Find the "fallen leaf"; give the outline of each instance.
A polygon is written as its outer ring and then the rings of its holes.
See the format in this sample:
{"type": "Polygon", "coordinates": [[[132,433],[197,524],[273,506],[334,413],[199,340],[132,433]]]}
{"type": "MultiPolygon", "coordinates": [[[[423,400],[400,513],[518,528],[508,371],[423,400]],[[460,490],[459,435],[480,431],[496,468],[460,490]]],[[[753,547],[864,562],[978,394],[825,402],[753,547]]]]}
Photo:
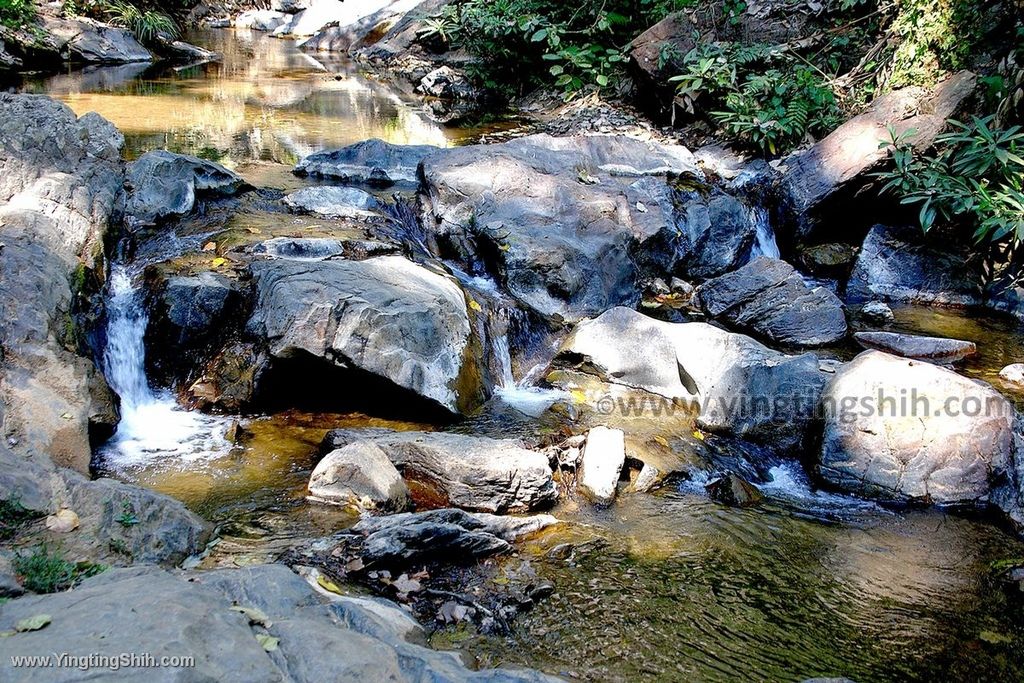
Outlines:
{"type": "Polygon", "coordinates": [[[654,436],[654,440],[659,444],[664,447],[668,448],[669,446],[668,440],[662,436],[658,435],[654,436]]]}
{"type": "Polygon", "coordinates": [[[984,630],[979,635],[979,639],[989,644],[997,645],[1001,644],[1005,644],[1013,642],[1012,638],[1006,635],[988,630],[984,630]]]}
{"type": "Polygon", "coordinates": [[[226,264],[227,260],[222,257],[217,257],[212,260],[212,265],[214,268],[218,268],[226,264]]]}
{"type": "Polygon", "coordinates": [[[703,432],[699,430],[695,430],[693,433],[694,438],[696,438],[699,440],[703,441],[705,440],[705,436],[703,432]]]}
{"type": "Polygon", "coordinates": [[[266,652],[272,652],[278,649],[279,642],[280,642],[278,638],[265,634],[255,634],[256,640],[257,640],[266,652]]]}
{"type": "Polygon", "coordinates": [[[409,578],[406,574],[402,574],[392,584],[400,594],[407,594],[417,592],[423,589],[420,582],[409,578]]]}
{"type": "Polygon", "coordinates": [[[365,567],[364,563],[361,558],[356,558],[345,565],[345,569],[351,572],[356,572],[360,571],[365,567]]]}
{"type": "Polygon", "coordinates": [[[241,613],[246,616],[251,624],[258,624],[268,628],[272,627],[272,622],[266,614],[257,608],[242,606],[234,606],[229,609],[241,613]]]}
{"type": "Polygon", "coordinates": [[[216,250],[217,246],[215,242],[211,241],[202,246],[202,252],[210,252],[216,250]]]}
{"type": "Polygon", "coordinates": [[[343,595],[342,589],[336,584],[325,576],[321,574],[316,579],[319,586],[328,591],[339,595],[343,595]]]}
{"type": "Polygon", "coordinates": [[[472,299],[469,300],[469,305],[471,309],[477,312],[481,312],[482,308],[480,304],[476,301],[472,299]]]}
{"type": "Polygon", "coordinates": [[[26,632],[37,631],[49,625],[52,621],[51,615],[46,614],[40,614],[20,620],[16,624],[14,629],[18,632],[26,632]]]}
{"type": "Polygon", "coordinates": [[[47,517],[45,524],[46,528],[57,533],[67,533],[72,531],[79,527],[80,522],[79,517],[75,512],[67,508],[63,508],[56,513],[47,517]]]}

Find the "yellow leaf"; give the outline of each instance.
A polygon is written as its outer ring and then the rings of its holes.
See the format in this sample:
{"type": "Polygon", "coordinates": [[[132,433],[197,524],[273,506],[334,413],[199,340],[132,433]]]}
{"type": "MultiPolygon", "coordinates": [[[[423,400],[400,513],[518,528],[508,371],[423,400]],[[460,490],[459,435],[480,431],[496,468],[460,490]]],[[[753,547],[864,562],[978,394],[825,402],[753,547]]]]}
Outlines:
{"type": "Polygon", "coordinates": [[[669,446],[667,439],[664,437],[659,435],[654,437],[654,439],[656,442],[664,447],[668,448],[669,446]]]}
{"type": "Polygon", "coordinates": [[[218,268],[226,264],[227,260],[222,257],[218,257],[212,260],[212,265],[214,268],[218,268]]]}
{"type": "Polygon", "coordinates": [[[321,574],[317,576],[317,582],[319,586],[330,592],[341,595],[343,594],[342,589],[336,584],[325,576],[321,574]]]}
{"type": "Polygon", "coordinates": [[[698,439],[702,441],[706,438],[705,437],[704,433],[700,430],[696,430],[693,432],[693,436],[698,439]]]}
{"type": "Polygon", "coordinates": [[[577,389],[573,389],[570,393],[572,398],[575,403],[586,403],[586,394],[581,390],[577,389]]]}
{"type": "Polygon", "coordinates": [[[471,309],[477,312],[481,312],[482,308],[480,304],[476,301],[472,299],[469,300],[469,305],[471,309]]]}

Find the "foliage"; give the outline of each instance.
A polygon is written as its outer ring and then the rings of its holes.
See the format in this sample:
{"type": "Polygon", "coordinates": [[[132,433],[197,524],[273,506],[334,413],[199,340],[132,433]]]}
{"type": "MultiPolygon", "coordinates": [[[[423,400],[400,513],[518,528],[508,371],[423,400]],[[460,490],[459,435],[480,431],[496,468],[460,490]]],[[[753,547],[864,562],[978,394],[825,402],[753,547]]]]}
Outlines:
{"type": "Polygon", "coordinates": [[[33,0],[0,0],[0,24],[9,28],[17,29],[33,22],[36,16],[36,9],[33,0]]]}
{"type": "Polygon", "coordinates": [[[887,32],[896,39],[890,67],[884,78],[886,87],[895,88],[911,85],[931,85],[943,72],[967,67],[972,49],[980,37],[976,35],[979,22],[979,4],[970,0],[895,0],[896,13],[887,32]]]}
{"type": "Polygon", "coordinates": [[[76,562],[69,562],[60,551],[52,551],[45,545],[40,545],[31,554],[19,554],[14,558],[13,565],[16,572],[20,577],[25,588],[36,593],[52,593],[70,588],[83,579],[100,573],[107,568],[101,565],[86,561],[76,562]]]}
{"type": "Polygon", "coordinates": [[[893,168],[877,175],[884,180],[882,192],[899,196],[902,204],[919,205],[919,224],[927,233],[941,217],[944,222],[969,224],[973,229],[975,240],[995,242],[1009,241],[1015,245],[1024,240],[1024,132],[1019,125],[1001,131],[992,127],[994,116],[974,118],[969,124],[951,120],[952,131],[937,138],[935,154],[928,156],[918,155],[910,143],[912,131],[899,136],[891,132],[892,139],[882,144],[892,150],[893,168]]]}
{"type": "Polygon", "coordinates": [[[179,34],[178,27],[171,17],[159,11],[147,9],[142,9],[135,5],[121,0],[115,0],[105,4],[104,13],[111,24],[129,29],[141,43],[152,44],[160,33],[166,34],[172,38],[177,38],[179,34]]]}
{"type": "Polygon", "coordinates": [[[124,527],[129,528],[140,523],[138,518],[135,513],[131,502],[126,500],[122,504],[122,514],[115,520],[124,527]]]}
{"type": "Polygon", "coordinates": [[[478,74],[487,88],[511,94],[525,86],[535,86],[551,82],[569,95],[587,86],[602,88],[613,84],[621,74],[624,62],[623,47],[634,37],[670,12],[693,4],[694,0],[581,0],[572,4],[557,0],[462,0],[448,5],[440,12],[427,20],[420,35],[421,39],[464,47],[483,61],[483,67],[478,74]]]}
{"type": "Polygon", "coordinates": [[[839,123],[839,111],[834,94],[814,69],[797,61],[783,50],[762,45],[744,46],[734,43],[705,43],[693,49],[683,60],[684,73],[671,79],[676,84],[678,100],[690,114],[706,114],[732,139],[774,155],[785,151],[800,143],[808,134],[822,135],[839,123]]]}

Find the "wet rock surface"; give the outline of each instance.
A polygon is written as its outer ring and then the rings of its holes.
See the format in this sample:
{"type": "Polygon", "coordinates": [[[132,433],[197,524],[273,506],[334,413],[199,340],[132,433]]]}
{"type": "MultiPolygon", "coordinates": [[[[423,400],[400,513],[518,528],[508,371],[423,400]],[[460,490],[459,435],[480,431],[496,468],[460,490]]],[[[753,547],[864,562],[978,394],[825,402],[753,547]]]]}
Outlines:
{"type": "Polygon", "coordinates": [[[380,205],[376,198],[362,190],[346,187],[308,187],[288,195],[284,200],[287,205],[294,210],[332,218],[345,218],[373,216],[380,205]]]}
{"type": "Polygon", "coordinates": [[[436,151],[437,147],[395,145],[373,138],[344,148],[314,153],[299,162],[294,171],[298,175],[332,179],[344,183],[362,183],[386,187],[398,183],[417,183],[417,167],[424,157],[436,151]]]}

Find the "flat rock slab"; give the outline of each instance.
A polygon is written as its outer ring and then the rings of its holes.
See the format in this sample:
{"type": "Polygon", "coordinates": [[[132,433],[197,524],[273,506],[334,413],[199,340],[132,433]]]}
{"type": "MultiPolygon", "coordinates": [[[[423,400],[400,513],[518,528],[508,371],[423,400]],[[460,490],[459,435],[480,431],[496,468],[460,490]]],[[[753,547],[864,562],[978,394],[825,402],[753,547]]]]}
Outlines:
{"type": "Polygon", "coordinates": [[[906,358],[942,363],[955,363],[977,353],[976,343],[962,340],[886,332],[867,331],[854,333],[854,338],[864,348],[882,351],[906,358]]]}
{"type": "Polygon", "coordinates": [[[547,457],[543,454],[525,449],[514,441],[439,432],[396,432],[380,429],[364,430],[334,430],[325,437],[322,449],[332,450],[357,441],[367,441],[380,447],[406,478],[421,481],[431,486],[453,506],[475,511],[490,512],[527,511],[549,506],[555,502],[557,495],[547,457]]]}
{"type": "Polygon", "coordinates": [[[623,430],[595,426],[588,434],[582,453],[582,463],[578,489],[590,500],[599,505],[609,505],[614,501],[620,474],[625,462],[625,443],[623,430]]]}
{"type": "Polygon", "coordinates": [[[775,343],[800,347],[813,347],[833,343],[845,337],[848,329],[842,303],[836,295],[826,289],[809,287],[791,265],[778,259],[760,257],[741,268],[704,283],[698,290],[701,303],[708,315],[775,343]]]}

